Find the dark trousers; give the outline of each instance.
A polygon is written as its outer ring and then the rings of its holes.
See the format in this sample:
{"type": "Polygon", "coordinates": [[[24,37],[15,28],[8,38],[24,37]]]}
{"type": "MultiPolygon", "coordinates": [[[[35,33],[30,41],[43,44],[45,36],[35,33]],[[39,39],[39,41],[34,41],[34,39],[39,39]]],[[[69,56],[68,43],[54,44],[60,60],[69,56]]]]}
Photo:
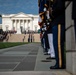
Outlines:
{"type": "Polygon", "coordinates": [[[76,40],[76,18],[74,21],[74,25],[75,33],[75,42],[76,40]]]}
{"type": "Polygon", "coordinates": [[[41,39],[41,45],[43,48],[44,45],[43,36],[41,39]]]}
{"type": "Polygon", "coordinates": [[[56,65],[54,65],[60,68],[65,67],[65,63],[64,50],[65,52],[64,48],[65,34],[65,27],[66,26],[62,25],[58,24],[60,25],[56,25],[52,27],[53,37],[53,41],[55,53],[56,61],[56,65]]]}
{"type": "Polygon", "coordinates": [[[44,36],[45,44],[45,52],[48,52],[49,46],[48,37],[47,32],[45,32],[43,38],[44,36]]]}

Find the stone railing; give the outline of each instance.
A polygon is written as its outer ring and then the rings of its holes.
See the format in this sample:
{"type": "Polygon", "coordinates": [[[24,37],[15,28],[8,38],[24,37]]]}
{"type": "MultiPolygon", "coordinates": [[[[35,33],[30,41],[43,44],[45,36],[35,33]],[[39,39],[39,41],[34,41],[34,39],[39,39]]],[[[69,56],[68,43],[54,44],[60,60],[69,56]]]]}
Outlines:
{"type": "Polygon", "coordinates": [[[72,18],[72,1],[68,7],[67,6],[66,13],[66,70],[74,75],[76,75],[76,50],[75,45],[76,47],[75,41],[75,37],[74,28],[74,24],[72,18]]]}

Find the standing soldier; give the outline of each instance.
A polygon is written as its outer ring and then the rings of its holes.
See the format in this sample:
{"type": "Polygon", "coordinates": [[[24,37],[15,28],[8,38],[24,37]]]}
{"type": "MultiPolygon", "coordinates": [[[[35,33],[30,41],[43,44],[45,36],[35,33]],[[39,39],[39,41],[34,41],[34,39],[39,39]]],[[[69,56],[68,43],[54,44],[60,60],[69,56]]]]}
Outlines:
{"type": "Polygon", "coordinates": [[[53,44],[53,40],[52,27],[51,23],[53,19],[52,12],[51,14],[52,10],[53,0],[46,0],[47,4],[47,11],[46,16],[47,18],[46,19],[47,31],[48,38],[49,42],[49,47],[48,54],[50,54],[50,57],[45,58],[47,59],[55,59],[55,54],[53,44]]]}
{"type": "Polygon", "coordinates": [[[45,16],[46,14],[46,9],[47,5],[46,4],[46,0],[38,0],[39,10],[39,16],[40,18],[38,19],[41,19],[39,23],[41,29],[43,33],[43,38],[44,44],[45,54],[49,54],[47,53],[48,51],[49,46],[47,33],[46,28],[45,22],[46,18],[45,16]]]}
{"type": "MultiPolygon", "coordinates": [[[[55,55],[53,45],[53,39],[52,41],[53,38],[51,33],[52,33],[51,20],[52,20],[51,9],[53,1],[51,0],[38,0],[39,10],[39,24],[41,28],[44,32],[42,33],[44,33],[43,37],[44,41],[43,39],[44,43],[45,51],[48,52],[47,55],[49,53],[53,59],[54,57],[55,59],[55,55]],[[48,50],[49,48],[49,52],[48,50]],[[49,12],[49,10],[50,10],[50,11],[49,12]]],[[[50,57],[46,58],[47,59],[50,57]]]]}
{"type": "Polygon", "coordinates": [[[53,9],[52,14],[54,18],[52,22],[52,26],[53,38],[54,50],[55,50],[56,64],[55,65],[50,67],[50,69],[64,69],[65,67],[65,63],[64,50],[65,34],[65,1],[63,0],[53,0],[54,2],[52,9],[52,11],[53,9]]]}

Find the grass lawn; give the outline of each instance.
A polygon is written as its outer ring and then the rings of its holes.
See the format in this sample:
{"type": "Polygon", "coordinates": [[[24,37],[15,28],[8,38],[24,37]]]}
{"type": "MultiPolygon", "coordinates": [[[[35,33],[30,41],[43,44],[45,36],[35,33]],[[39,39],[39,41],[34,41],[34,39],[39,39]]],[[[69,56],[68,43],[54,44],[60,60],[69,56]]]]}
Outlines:
{"type": "Polygon", "coordinates": [[[22,42],[0,42],[0,49],[7,48],[20,45],[26,44],[28,43],[22,42]]]}

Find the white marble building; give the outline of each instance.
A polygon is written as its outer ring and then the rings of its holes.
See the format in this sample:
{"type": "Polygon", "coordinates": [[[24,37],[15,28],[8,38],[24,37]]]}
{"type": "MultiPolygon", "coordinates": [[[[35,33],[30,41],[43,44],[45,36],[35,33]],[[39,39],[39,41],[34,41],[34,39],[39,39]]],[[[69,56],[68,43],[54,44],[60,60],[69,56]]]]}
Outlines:
{"type": "Polygon", "coordinates": [[[31,30],[36,31],[40,28],[38,24],[38,15],[35,15],[27,14],[20,12],[22,13],[14,14],[10,14],[8,15],[2,14],[2,27],[3,31],[13,31],[13,30],[17,31],[17,34],[21,34],[21,30],[24,31],[26,30],[27,33],[29,29],[31,32],[31,30]]]}

